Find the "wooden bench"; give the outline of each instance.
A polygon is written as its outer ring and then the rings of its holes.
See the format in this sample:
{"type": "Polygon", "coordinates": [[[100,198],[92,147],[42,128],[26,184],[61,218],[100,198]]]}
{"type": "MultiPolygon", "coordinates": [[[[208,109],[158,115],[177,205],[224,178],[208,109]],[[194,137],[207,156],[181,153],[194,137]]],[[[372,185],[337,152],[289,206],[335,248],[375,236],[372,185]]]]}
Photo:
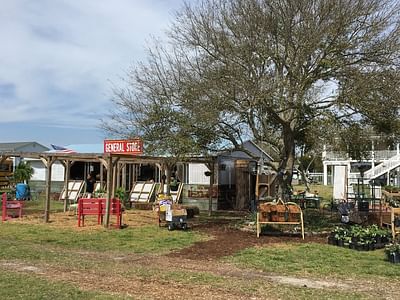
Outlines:
{"type": "MultiPolygon", "coordinates": [[[[106,198],[80,198],[78,201],[78,227],[84,226],[84,221],[85,217],[90,215],[97,216],[97,220],[98,224],[103,224],[103,217],[106,213],[106,198]]],[[[117,229],[121,227],[122,219],[122,209],[120,199],[111,199],[110,206],[109,215],[115,215],[117,219],[116,225],[117,229]]]]}
{"type": "Polygon", "coordinates": [[[9,215],[8,211],[11,210],[17,211],[18,217],[21,218],[22,216],[22,214],[23,202],[15,200],[7,200],[7,196],[6,193],[3,193],[2,196],[2,221],[5,221],[12,218],[12,215],[9,215]]]}

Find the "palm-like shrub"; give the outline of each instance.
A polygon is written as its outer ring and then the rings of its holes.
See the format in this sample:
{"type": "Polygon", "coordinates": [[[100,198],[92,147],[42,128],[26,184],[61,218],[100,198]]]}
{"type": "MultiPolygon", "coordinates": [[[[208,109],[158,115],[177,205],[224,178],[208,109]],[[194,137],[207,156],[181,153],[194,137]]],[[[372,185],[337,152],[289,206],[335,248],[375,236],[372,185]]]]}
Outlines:
{"type": "Polygon", "coordinates": [[[34,173],[34,169],[31,166],[29,162],[21,162],[16,168],[14,172],[13,178],[15,183],[28,183],[29,181],[32,177],[34,173]]]}

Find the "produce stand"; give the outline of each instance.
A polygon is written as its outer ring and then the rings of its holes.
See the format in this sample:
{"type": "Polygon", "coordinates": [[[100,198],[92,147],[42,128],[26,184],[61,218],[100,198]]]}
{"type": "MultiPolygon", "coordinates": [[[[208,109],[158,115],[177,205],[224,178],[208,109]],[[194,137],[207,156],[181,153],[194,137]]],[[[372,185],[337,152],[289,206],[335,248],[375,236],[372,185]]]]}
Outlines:
{"type": "Polygon", "coordinates": [[[186,209],[177,204],[173,204],[171,199],[165,198],[167,197],[162,197],[157,203],[158,221],[159,227],[164,226],[168,226],[168,230],[174,230],[175,228],[179,228],[185,230],[188,228],[187,223],[187,213],[186,209]]]}
{"type": "Polygon", "coordinates": [[[267,224],[288,225],[301,225],[302,237],[304,240],[304,229],[303,214],[301,209],[299,205],[293,202],[289,202],[285,203],[281,200],[278,200],[278,202],[269,202],[260,204],[257,214],[257,237],[259,237],[261,230],[261,225],[267,224]]]}

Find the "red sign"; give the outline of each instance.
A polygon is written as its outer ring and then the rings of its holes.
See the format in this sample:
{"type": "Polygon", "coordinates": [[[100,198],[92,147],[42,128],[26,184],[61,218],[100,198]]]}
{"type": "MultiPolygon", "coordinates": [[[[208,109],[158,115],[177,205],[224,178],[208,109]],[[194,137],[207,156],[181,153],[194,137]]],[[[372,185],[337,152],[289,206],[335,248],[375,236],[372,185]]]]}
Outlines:
{"type": "Polygon", "coordinates": [[[128,154],[142,154],[143,152],[143,141],[140,139],[133,139],[131,140],[104,140],[104,153],[109,153],[128,154]]]}

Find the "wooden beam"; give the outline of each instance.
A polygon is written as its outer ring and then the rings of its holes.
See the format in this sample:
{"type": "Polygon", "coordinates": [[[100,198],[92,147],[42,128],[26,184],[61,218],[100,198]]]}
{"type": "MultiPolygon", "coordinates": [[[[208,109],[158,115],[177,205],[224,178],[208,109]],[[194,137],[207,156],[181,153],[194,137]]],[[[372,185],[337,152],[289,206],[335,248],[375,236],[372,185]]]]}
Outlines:
{"type": "Polygon", "coordinates": [[[100,187],[103,191],[104,187],[104,173],[103,175],[104,169],[103,162],[100,161],[100,187]]]}
{"type": "Polygon", "coordinates": [[[113,164],[112,157],[110,154],[106,165],[108,166],[107,171],[107,192],[106,207],[106,211],[104,223],[104,227],[108,228],[109,227],[110,215],[110,206],[112,195],[111,197],[112,189],[112,166],[113,164]]]}
{"type": "Polygon", "coordinates": [[[56,159],[53,157],[40,157],[46,168],[46,190],[45,207],[44,220],[47,224],[49,222],[50,206],[50,202],[51,184],[52,166],[56,159]]]}
{"type": "Polygon", "coordinates": [[[69,193],[68,189],[69,185],[70,169],[71,162],[68,160],[66,160],[62,162],[64,166],[64,187],[65,191],[64,206],[64,212],[66,212],[70,204],[69,201],[69,193]]]}
{"type": "Polygon", "coordinates": [[[8,158],[10,157],[6,155],[0,155],[0,164],[3,164],[7,159],[8,158]]]}

